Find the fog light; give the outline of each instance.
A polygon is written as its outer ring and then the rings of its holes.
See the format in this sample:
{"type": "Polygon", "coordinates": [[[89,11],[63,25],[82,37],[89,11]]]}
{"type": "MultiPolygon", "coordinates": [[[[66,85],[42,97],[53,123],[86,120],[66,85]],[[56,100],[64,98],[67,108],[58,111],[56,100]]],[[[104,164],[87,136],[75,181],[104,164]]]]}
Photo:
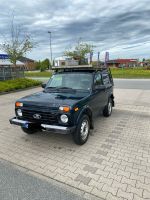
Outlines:
{"type": "Polygon", "coordinates": [[[60,116],[60,118],[63,123],[67,123],[68,121],[68,116],[63,114],[63,115],[60,116]]]}
{"type": "Polygon", "coordinates": [[[20,116],[21,118],[22,114],[22,110],[21,109],[17,109],[17,113],[19,117],[20,116]]]}

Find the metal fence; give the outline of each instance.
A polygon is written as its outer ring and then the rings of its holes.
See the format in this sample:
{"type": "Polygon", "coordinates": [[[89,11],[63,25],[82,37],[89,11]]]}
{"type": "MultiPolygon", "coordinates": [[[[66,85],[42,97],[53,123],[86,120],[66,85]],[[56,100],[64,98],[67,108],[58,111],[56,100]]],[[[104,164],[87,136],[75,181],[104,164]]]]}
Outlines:
{"type": "Polygon", "coordinates": [[[19,78],[23,78],[24,76],[24,67],[20,66],[14,67],[9,66],[3,67],[0,66],[0,81],[6,80],[19,78]]]}

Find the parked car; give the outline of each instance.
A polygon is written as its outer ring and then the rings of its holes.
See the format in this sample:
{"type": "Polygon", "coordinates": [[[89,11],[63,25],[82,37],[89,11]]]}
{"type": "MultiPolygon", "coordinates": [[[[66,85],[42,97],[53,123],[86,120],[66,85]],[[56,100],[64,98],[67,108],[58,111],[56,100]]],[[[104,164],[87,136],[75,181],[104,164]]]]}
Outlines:
{"type": "Polygon", "coordinates": [[[105,117],[109,117],[112,112],[112,107],[114,106],[113,81],[110,69],[104,68],[80,67],[76,66],[75,68],[70,68],[56,69],[54,74],[47,83],[42,85],[44,89],[43,91],[24,97],[16,101],[15,105],[15,109],[16,117],[9,120],[11,124],[19,125],[24,132],[28,134],[32,134],[38,131],[47,131],[58,132],[64,134],[72,133],[73,138],[74,142],[79,145],[83,144],[88,140],[90,129],[94,129],[94,116],[102,112],[105,117]]]}

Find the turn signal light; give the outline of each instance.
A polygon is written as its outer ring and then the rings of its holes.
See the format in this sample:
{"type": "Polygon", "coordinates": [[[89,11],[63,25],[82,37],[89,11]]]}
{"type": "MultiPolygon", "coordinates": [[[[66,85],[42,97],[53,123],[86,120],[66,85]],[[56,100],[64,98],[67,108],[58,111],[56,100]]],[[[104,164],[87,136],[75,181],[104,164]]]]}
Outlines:
{"type": "Polygon", "coordinates": [[[59,110],[66,112],[69,112],[70,111],[70,107],[66,106],[63,106],[59,107],[59,110]]]}
{"type": "Polygon", "coordinates": [[[78,111],[80,109],[77,107],[73,109],[76,111],[78,111]]]}
{"type": "Polygon", "coordinates": [[[23,105],[23,103],[17,102],[15,104],[16,107],[22,107],[23,105]]]}

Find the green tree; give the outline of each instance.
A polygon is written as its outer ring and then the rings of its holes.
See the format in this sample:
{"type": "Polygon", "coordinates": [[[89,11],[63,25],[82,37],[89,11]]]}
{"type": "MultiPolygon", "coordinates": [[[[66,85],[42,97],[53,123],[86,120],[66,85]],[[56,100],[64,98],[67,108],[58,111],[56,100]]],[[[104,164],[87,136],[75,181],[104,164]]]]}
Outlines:
{"type": "Polygon", "coordinates": [[[43,59],[43,65],[45,65],[45,68],[49,69],[49,65],[51,69],[51,67],[50,62],[48,58],[47,57],[44,61],[43,59]]]}
{"type": "Polygon", "coordinates": [[[36,61],[36,68],[35,66],[36,70],[40,70],[41,68],[41,63],[40,59],[37,63],[36,61]]]}
{"type": "Polygon", "coordinates": [[[41,71],[45,71],[45,70],[49,69],[49,67],[50,63],[48,58],[44,59],[46,60],[36,62],[36,69],[41,71]]]}
{"type": "Polygon", "coordinates": [[[0,43],[0,49],[5,52],[9,55],[9,59],[11,63],[13,63],[16,67],[16,62],[28,52],[32,50],[33,46],[34,46],[32,41],[31,40],[30,36],[26,34],[24,34],[20,26],[15,26],[14,24],[14,20],[12,20],[11,28],[10,30],[10,34],[11,36],[9,40],[5,40],[1,45],[0,43]]]}
{"type": "Polygon", "coordinates": [[[73,50],[68,50],[64,52],[64,55],[68,57],[70,57],[76,60],[79,60],[79,64],[83,59],[84,61],[87,55],[88,54],[93,52],[94,46],[90,44],[79,41],[75,46],[73,50]]]}

